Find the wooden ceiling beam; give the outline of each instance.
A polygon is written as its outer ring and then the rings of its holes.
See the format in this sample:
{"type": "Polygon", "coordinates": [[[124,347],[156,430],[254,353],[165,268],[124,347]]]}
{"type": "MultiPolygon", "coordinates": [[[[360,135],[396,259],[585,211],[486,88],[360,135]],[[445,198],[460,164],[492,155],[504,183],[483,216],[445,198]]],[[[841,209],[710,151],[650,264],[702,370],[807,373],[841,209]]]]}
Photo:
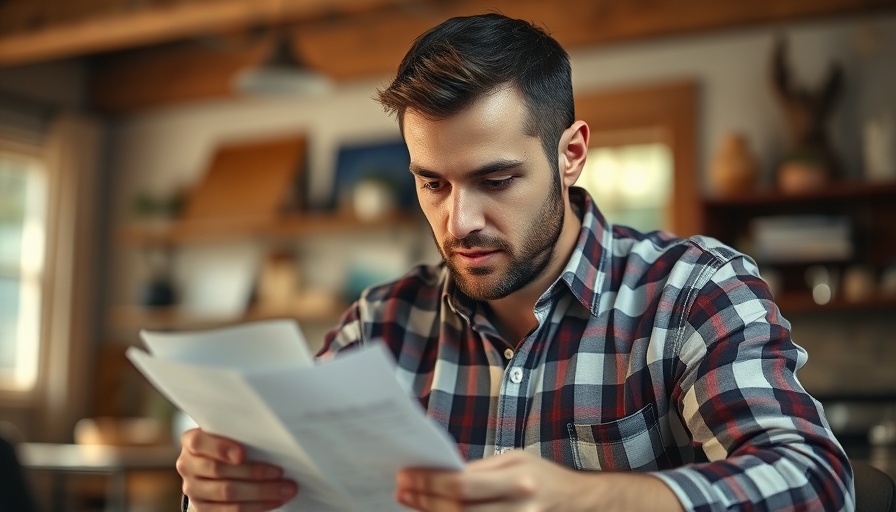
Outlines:
{"type": "MultiPolygon", "coordinates": [[[[727,28],[767,22],[774,22],[860,12],[884,8],[896,8],[896,0],[752,0],[748,2],[724,2],[701,0],[607,0],[576,3],[576,8],[558,8],[558,4],[536,0],[490,0],[487,7],[513,17],[531,20],[545,27],[567,49],[628,40],[727,28]]],[[[306,60],[312,67],[325,71],[335,78],[342,79],[394,70],[415,37],[448,17],[483,13],[483,3],[478,0],[458,0],[431,4],[411,12],[393,13],[378,12],[365,16],[308,24],[299,35],[299,45],[306,60]]]]}
{"type": "Polygon", "coordinates": [[[50,25],[36,29],[8,33],[0,37],[0,68],[42,61],[116,51],[248,28],[313,19],[349,16],[398,4],[405,5],[415,0],[245,0],[182,1],[158,6],[150,6],[129,11],[108,13],[64,23],[50,25]]]}
{"type": "MultiPolygon", "coordinates": [[[[490,0],[488,7],[512,16],[535,21],[544,26],[568,49],[634,39],[686,33],[767,22],[775,22],[896,7],[896,0],[753,0],[749,2],[722,2],[703,0],[607,0],[578,3],[576,10],[562,9],[541,0],[490,0]]],[[[299,23],[294,32],[294,45],[303,62],[337,81],[392,73],[416,36],[449,17],[483,12],[483,3],[478,0],[454,0],[395,4],[391,9],[370,10],[350,16],[336,16],[299,23]]],[[[256,49],[235,50],[229,55],[213,49],[187,48],[180,57],[170,50],[135,53],[97,65],[91,98],[93,105],[101,110],[119,113],[189,100],[225,97],[232,94],[229,87],[232,77],[239,69],[258,61],[263,55],[256,49]]]]}
{"type": "Polygon", "coordinates": [[[239,70],[258,63],[267,55],[270,47],[267,40],[259,43],[248,43],[229,49],[197,44],[184,43],[150,51],[135,52],[131,55],[118,55],[109,57],[97,62],[88,93],[91,105],[99,110],[110,113],[122,113],[185,102],[227,97],[234,94],[231,84],[234,76],[239,70]]]}

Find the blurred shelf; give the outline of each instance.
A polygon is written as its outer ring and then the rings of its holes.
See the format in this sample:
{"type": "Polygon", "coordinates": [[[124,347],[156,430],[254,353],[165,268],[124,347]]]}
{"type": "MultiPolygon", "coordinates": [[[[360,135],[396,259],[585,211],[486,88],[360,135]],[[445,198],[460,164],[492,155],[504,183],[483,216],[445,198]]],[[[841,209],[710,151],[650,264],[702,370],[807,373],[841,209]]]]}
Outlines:
{"type": "Polygon", "coordinates": [[[713,209],[741,208],[747,206],[770,206],[783,205],[792,206],[800,204],[807,204],[814,205],[820,202],[830,201],[845,202],[868,201],[890,201],[896,194],[896,182],[867,183],[863,182],[842,182],[821,188],[797,193],[784,193],[773,189],[751,191],[735,196],[724,196],[708,197],[703,200],[704,208],[713,209]]]}
{"type": "Polygon", "coordinates": [[[776,296],[775,300],[783,314],[800,313],[814,313],[855,311],[896,312],[896,297],[876,296],[861,300],[852,301],[841,298],[836,298],[825,304],[819,304],[814,301],[810,293],[787,293],[776,296]]]}
{"type": "MultiPolygon", "coordinates": [[[[729,197],[710,197],[703,200],[703,233],[756,257],[763,272],[773,271],[779,283],[775,301],[785,315],[802,313],[835,315],[853,312],[868,312],[881,317],[896,311],[896,297],[879,295],[856,301],[837,296],[828,304],[818,305],[806,289],[806,270],[812,266],[820,266],[841,275],[854,265],[869,269],[876,276],[881,276],[896,258],[896,181],[875,183],[853,182],[836,182],[824,187],[799,193],[785,193],[773,190],[756,190],[729,197]],[[763,259],[757,252],[755,221],[761,217],[798,218],[807,216],[830,216],[843,219],[850,226],[847,239],[850,249],[849,254],[834,259],[828,252],[823,259],[811,257],[818,245],[804,246],[806,261],[771,262],[763,259]]],[[[795,235],[790,244],[799,243],[800,237],[795,235]]]]}
{"type": "Polygon", "coordinates": [[[299,306],[278,308],[268,307],[252,307],[243,314],[231,315],[219,315],[191,312],[179,307],[148,308],[134,305],[112,306],[108,312],[108,324],[112,329],[122,331],[138,331],[142,329],[155,330],[181,330],[204,329],[275,318],[292,318],[301,323],[326,322],[335,324],[344,311],[348,308],[348,304],[335,299],[314,305],[307,304],[299,306]]]}
{"type": "Polygon", "coordinates": [[[364,230],[399,228],[407,229],[422,226],[417,215],[403,212],[398,212],[380,217],[374,220],[363,220],[350,214],[336,213],[307,213],[281,217],[276,219],[264,218],[242,218],[236,219],[175,221],[167,224],[157,225],[150,224],[144,225],[136,224],[118,229],[116,240],[119,245],[135,247],[209,243],[254,239],[284,239],[316,234],[323,234],[364,230]]]}

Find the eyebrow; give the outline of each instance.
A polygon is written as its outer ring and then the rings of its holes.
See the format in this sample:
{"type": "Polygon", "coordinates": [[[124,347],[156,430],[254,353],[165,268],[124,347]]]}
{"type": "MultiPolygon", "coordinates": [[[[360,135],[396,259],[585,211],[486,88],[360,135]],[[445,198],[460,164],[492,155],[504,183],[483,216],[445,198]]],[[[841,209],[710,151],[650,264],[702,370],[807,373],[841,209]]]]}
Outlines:
{"type": "MultiPolygon", "coordinates": [[[[478,178],[515,168],[523,165],[524,161],[520,160],[502,160],[494,161],[472,170],[464,174],[464,178],[478,178]]],[[[417,165],[412,162],[409,167],[410,172],[422,178],[437,179],[443,178],[440,174],[417,165]]]]}

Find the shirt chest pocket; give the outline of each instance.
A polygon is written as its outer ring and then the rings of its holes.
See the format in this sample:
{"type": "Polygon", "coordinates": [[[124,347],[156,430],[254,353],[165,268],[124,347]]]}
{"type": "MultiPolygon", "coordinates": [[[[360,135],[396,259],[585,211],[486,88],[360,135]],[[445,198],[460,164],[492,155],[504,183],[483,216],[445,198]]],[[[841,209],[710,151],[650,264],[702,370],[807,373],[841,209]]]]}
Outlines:
{"type": "Polygon", "coordinates": [[[637,412],[619,419],[604,423],[594,424],[582,424],[568,423],[568,427],[576,469],[580,470],[649,471],[666,467],[664,446],[654,404],[649,404],[637,412]]]}

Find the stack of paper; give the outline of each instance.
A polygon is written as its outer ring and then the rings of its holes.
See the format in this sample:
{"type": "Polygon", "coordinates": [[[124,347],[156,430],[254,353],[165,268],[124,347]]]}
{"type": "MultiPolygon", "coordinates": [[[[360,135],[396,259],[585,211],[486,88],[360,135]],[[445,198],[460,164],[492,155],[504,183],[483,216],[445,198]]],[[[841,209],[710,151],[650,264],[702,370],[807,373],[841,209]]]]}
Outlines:
{"type": "Polygon", "coordinates": [[[759,217],[752,220],[750,228],[755,244],[754,256],[761,262],[776,263],[843,261],[852,258],[854,250],[852,237],[853,233],[852,224],[848,217],[834,215],[780,215],[782,216],[759,217]]]}
{"type": "Polygon", "coordinates": [[[208,432],[240,441],[247,447],[249,459],[266,461],[284,468],[286,476],[299,482],[300,492],[282,511],[376,511],[404,510],[394,499],[395,473],[403,467],[426,467],[459,469],[464,465],[452,439],[445,431],[431,423],[415,400],[411,399],[395,380],[393,360],[383,345],[351,351],[328,362],[314,364],[298,326],[291,320],[274,320],[215,330],[187,333],[140,332],[149,353],[133,347],[128,350],[128,357],[153,385],[208,432]]]}

